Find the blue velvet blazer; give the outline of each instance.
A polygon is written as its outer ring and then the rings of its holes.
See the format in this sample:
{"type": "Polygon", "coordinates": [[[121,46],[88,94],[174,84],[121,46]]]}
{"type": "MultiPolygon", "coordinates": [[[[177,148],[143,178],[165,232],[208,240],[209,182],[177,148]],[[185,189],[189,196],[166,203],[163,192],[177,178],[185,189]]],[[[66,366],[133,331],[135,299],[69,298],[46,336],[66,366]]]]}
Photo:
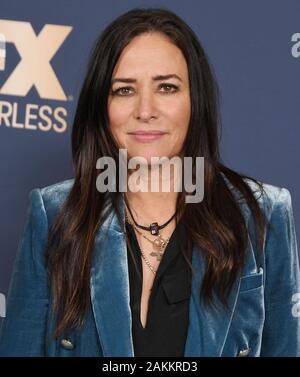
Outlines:
{"type": "MultiPolygon", "coordinates": [[[[129,300],[129,284],[126,247],[126,241],[115,213],[111,214],[99,229],[95,241],[91,275],[91,304],[82,329],[67,332],[54,341],[50,338],[55,325],[51,317],[51,297],[44,260],[44,253],[49,227],[71,188],[74,180],[67,180],[41,189],[37,188],[30,192],[30,200],[24,232],[19,244],[8,294],[6,318],[2,322],[0,337],[0,356],[134,356],[133,344],[131,331],[132,322],[129,300]]],[[[196,272],[192,280],[192,292],[189,307],[189,323],[184,356],[300,356],[300,279],[296,239],[290,192],[286,189],[264,183],[265,194],[257,199],[271,226],[266,234],[263,258],[258,259],[254,239],[254,229],[252,216],[245,203],[240,203],[248,227],[249,235],[248,256],[246,265],[233,287],[229,299],[229,313],[221,305],[218,310],[212,311],[203,306],[199,297],[199,289],[204,271],[204,263],[199,264],[197,254],[201,251],[194,247],[192,261],[196,272]]],[[[182,292],[170,292],[170,298],[174,301],[182,299],[182,292]]],[[[122,196],[120,202],[120,211],[124,214],[124,204],[122,196]]],[[[250,186],[256,191],[253,183],[249,182],[250,186]]],[[[236,190],[227,182],[230,188],[236,190]]]]}

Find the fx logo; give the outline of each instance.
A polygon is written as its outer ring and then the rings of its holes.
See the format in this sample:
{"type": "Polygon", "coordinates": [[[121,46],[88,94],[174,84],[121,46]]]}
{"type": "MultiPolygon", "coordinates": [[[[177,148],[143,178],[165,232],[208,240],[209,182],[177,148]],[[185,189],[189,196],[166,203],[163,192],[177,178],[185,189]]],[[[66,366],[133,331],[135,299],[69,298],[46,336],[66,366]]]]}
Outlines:
{"type": "Polygon", "coordinates": [[[73,28],[69,26],[46,24],[37,36],[30,23],[17,21],[5,20],[0,20],[0,73],[5,69],[6,57],[6,43],[9,42],[14,44],[21,57],[20,61],[0,90],[0,94],[22,96],[26,96],[30,89],[34,85],[40,97],[44,99],[67,100],[65,93],[50,63],[51,60],[73,28]]]}

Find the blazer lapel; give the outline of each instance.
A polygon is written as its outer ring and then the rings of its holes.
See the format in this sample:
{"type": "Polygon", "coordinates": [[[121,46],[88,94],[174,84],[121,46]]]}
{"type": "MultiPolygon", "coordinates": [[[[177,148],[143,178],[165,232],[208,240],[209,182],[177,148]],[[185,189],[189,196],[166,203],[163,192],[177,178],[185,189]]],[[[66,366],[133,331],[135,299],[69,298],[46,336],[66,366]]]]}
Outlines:
{"type": "Polygon", "coordinates": [[[202,252],[202,261],[201,265],[198,258],[200,252],[198,247],[194,246],[193,251],[193,258],[192,263],[195,270],[192,280],[192,290],[189,309],[189,323],[187,336],[184,355],[186,357],[201,356],[205,357],[214,356],[221,356],[236,304],[239,291],[240,279],[236,280],[231,291],[228,302],[228,311],[221,305],[219,303],[215,310],[206,308],[200,300],[199,295],[205,269],[205,259],[202,252]]]}
{"type": "MultiPolygon", "coordinates": [[[[237,278],[231,289],[228,301],[228,309],[226,310],[223,305],[219,304],[215,310],[205,307],[199,298],[199,293],[204,275],[205,269],[205,257],[203,252],[196,246],[193,247],[193,258],[192,263],[195,270],[192,280],[192,291],[189,310],[189,323],[184,356],[201,356],[205,357],[214,356],[222,356],[222,354],[234,312],[238,297],[240,288],[240,279],[237,278]],[[200,252],[202,264],[200,264],[198,257],[200,252]]],[[[237,195],[234,187],[222,172],[221,174],[232,193],[237,195]]],[[[251,267],[251,257],[248,263],[245,268],[251,267]]]]}
{"type": "MultiPolygon", "coordinates": [[[[103,355],[113,357],[122,356],[126,357],[130,356],[134,356],[133,345],[131,330],[131,319],[129,282],[126,246],[126,241],[116,214],[112,212],[98,231],[95,240],[94,252],[91,273],[91,296],[92,306],[103,355]]],[[[124,218],[124,210],[123,201],[121,197],[119,208],[124,218]]]]}

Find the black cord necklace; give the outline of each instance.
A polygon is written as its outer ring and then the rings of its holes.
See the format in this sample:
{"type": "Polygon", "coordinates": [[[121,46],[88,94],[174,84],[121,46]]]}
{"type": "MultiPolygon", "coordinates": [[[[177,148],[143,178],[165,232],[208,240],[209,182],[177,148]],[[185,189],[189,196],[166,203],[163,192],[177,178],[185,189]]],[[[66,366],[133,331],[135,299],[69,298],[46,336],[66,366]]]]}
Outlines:
{"type": "Polygon", "coordinates": [[[148,231],[153,235],[158,235],[160,230],[167,226],[173,219],[175,216],[177,212],[177,210],[168,221],[161,225],[157,225],[159,224],[157,222],[151,223],[149,227],[143,226],[139,224],[135,221],[134,217],[129,207],[125,201],[125,203],[127,208],[132,218],[135,225],[140,228],[148,231]]]}

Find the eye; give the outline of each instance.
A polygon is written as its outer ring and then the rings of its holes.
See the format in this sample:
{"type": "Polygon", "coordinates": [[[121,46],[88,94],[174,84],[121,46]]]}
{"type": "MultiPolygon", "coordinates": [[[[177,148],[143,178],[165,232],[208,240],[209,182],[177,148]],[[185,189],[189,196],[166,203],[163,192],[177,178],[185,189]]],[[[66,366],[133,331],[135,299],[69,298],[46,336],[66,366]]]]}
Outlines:
{"type": "MultiPolygon", "coordinates": [[[[132,87],[128,86],[126,87],[122,87],[112,90],[111,89],[111,94],[114,95],[122,96],[126,96],[130,94],[130,90],[133,89],[132,87]]],[[[168,83],[163,83],[159,85],[159,88],[163,88],[164,89],[163,92],[166,93],[172,93],[177,91],[178,90],[178,86],[168,83]]]]}
{"type": "Polygon", "coordinates": [[[175,84],[164,83],[160,85],[160,89],[161,88],[167,89],[163,91],[168,93],[176,92],[178,90],[178,86],[174,85],[175,84]]]}
{"type": "Polygon", "coordinates": [[[128,86],[126,87],[122,87],[112,90],[111,93],[113,95],[117,95],[124,96],[125,94],[125,96],[129,93],[125,91],[127,91],[131,89],[132,88],[128,86]]]}

